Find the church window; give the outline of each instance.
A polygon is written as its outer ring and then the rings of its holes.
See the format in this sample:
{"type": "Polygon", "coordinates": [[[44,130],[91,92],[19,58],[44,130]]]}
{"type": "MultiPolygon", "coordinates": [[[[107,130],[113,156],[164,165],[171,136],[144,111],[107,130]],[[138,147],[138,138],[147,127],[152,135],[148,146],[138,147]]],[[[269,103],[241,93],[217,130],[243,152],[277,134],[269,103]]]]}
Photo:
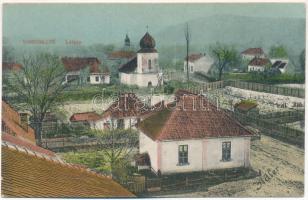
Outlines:
{"type": "Polygon", "coordinates": [[[149,58],[148,63],[149,70],[151,70],[152,66],[150,65],[152,64],[150,59],[149,58]]]}

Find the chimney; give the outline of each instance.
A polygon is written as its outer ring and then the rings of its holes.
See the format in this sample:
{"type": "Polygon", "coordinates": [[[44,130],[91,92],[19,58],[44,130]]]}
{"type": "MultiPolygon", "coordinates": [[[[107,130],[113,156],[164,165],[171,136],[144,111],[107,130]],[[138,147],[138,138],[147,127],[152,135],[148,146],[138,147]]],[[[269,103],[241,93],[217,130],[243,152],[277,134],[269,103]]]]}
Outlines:
{"type": "Polygon", "coordinates": [[[20,125],[24,130],[28,131],[29,117],[28,113],[24,112],[20,112],[19,114],[20,118],[20,125]]]}

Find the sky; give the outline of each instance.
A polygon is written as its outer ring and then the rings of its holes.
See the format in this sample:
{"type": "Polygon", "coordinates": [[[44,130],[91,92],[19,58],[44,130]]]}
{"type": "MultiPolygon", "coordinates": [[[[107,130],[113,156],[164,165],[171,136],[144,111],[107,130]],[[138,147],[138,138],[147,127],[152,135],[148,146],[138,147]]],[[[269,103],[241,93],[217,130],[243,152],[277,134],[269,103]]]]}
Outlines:
{"type": "Polygon", "coordinates": [[[41,39],[72,40],[79,40],[85,43],[102,43],[106,44],[122,42],[127,32],[133,38],[141,38],[147,30],[154,35],[165,28],[172,25],[183,23],[187,21],[213,15],[234,15],[258,17],[275,17],[305,18],[305,8],[303,3],[291,4],[283,3],[233,4],[155,4],[150,4],[4,4],[3,9],[3,35],[8,38],[13,43],[21,43],[22,40],[41,39]]]}

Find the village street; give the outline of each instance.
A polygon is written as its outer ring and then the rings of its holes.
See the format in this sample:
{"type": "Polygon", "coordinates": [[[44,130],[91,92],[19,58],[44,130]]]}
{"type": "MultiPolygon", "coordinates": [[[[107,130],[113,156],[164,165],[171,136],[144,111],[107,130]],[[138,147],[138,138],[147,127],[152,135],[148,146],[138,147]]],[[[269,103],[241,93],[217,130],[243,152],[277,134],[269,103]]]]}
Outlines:
{"type": "Polygon", "coordinates": [[[298,197],[303,196],[304,192],[304,149],[299,148],[285,143],[267,136],[262,135],[261,140],[256,140],[252,142],[251,153],[251,165],[256,170],[261,170],[264,183],[260,184],[261,180],[259,176],[253,179],[229,182],[224,183],[208,188],[208,191],[199,191],[188,193],[176,194],[174,193],[158,197],[237,197],[298,197]],[[272,170],[277,169],[278,173],[271,176],[266,177],[265,173],[268,169],[272,170]]]}

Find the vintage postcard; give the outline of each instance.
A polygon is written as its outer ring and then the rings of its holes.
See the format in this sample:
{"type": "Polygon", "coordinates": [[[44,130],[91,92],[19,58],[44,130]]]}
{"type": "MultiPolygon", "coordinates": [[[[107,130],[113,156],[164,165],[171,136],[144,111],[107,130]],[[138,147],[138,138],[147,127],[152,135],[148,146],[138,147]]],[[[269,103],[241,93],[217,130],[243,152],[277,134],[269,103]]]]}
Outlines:
{"type": "Polygon", "coordinates": [[[1,167],[1,197],[56,198],[158,198],[257,197],[291,197],[304,198],[305,148],[305,90],[306,2],[289,2],[281,3],[248,2],[236,3],[211,3],[207,2],[191,3],[162,3],[158,2],[128,3],[103,2],[84,3],[61,2],[55,3],[2,3],[2,40],[1,167]]]}

